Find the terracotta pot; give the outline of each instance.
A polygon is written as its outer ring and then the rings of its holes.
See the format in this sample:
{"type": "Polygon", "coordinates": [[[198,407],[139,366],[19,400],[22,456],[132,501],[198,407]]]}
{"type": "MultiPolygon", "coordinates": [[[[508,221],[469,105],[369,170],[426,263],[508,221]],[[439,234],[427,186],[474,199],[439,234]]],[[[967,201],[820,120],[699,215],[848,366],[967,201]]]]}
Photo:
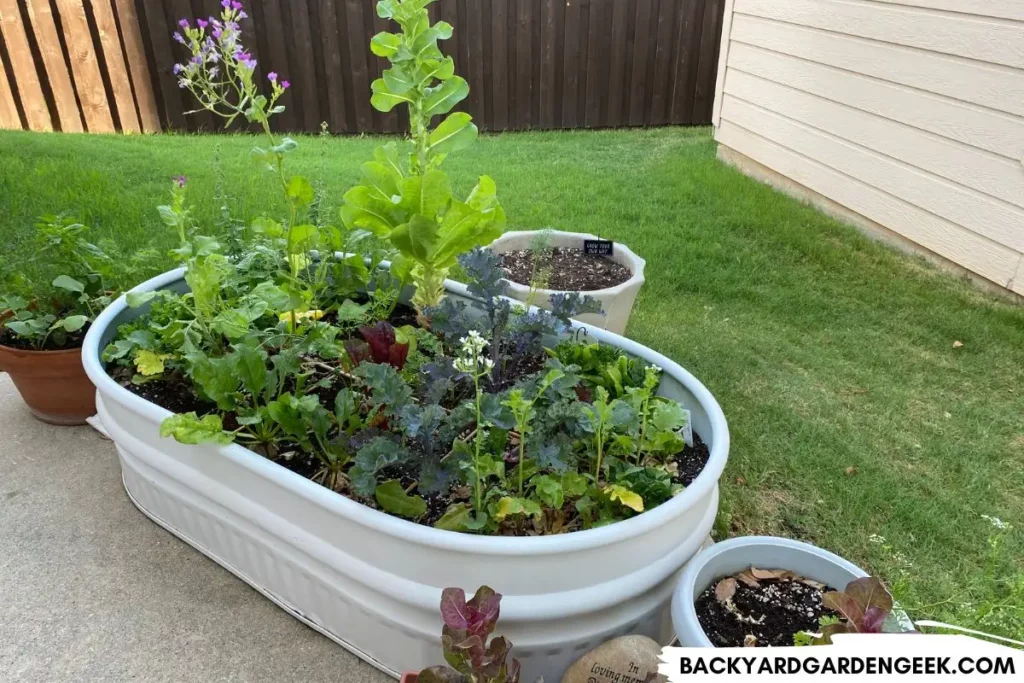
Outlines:
{"type": "Polygon", "coordinates": [[[417,683],[418,679],[419,672],[404,672],[401,677],[400,683],[417,683]]]}
{"type": "Polygon", "coordinates": [[[85,424],[86,419],[96,413],[95,402],[95,388],[84,371],[81,360],[81,348],[56,351],[34,351],[17,349],[0,345],[0,369],[8,373],[34,416],[44,422],[59,425],[76,425],[85,424]]]}

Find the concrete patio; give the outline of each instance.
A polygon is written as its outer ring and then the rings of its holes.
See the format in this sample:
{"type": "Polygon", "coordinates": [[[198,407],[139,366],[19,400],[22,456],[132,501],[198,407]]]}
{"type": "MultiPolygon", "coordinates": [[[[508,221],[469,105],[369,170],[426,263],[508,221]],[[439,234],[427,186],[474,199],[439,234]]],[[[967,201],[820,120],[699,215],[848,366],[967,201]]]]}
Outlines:
{"type": "Polygon", "coordinates": [[[32,419],[6,374],[0,376],[0,682],[124,681],[232,681],[382,683],[390,679],[282,611],[225,570],[148,520],[132,505],[123,490],[114,446],[87,427],[57,429],[32,419]]]}

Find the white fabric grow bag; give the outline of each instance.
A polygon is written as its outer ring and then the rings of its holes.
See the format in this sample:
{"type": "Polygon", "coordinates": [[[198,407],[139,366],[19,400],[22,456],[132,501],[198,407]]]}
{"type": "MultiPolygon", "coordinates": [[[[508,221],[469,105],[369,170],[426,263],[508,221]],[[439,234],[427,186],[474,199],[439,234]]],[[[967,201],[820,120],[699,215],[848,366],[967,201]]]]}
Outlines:
{"type": "MultiPolygon", "coordinates": [[[[718,480],[727,461],[730,434],[718,403],[698,380],[667,358],[619,336],[579,324],[577,334],[615,345],[666,370],[660,393],[682,402],[692,412],[693,426],[711,448],[710,462],[694,483],[670,502],[632,519],[601,528],[557,536],[512,538],[473,536],[426,527],[376,511],[330,491],[238,445],[190,447],[159,436],[159,424],[171,413],[127,391],[106,374],[100,354],[120,325],[141,313],[127,308],[123,295],[99,316],[86,337],[83,350],[84,367],[97,388],[97,409],[118,450],[126,492],[143,513],[253,586],[291,614],[392,676],[441,663],[439,597],[444,586],[459,586],[470,592],[485,583],[504,595],[498,632],[509,637],[523,666],[523,681],[530,682],[540,675],[555,683],[578,656],[611,637],[638,632],[666,642],[673,637],[669,605],[678,571],[696,553],[712,527],[718,508],[718,480]]],[[[135,291],[171,288],[184,291],[183,270],[175,270],[140,285],[135,291]]],[[[463,285],[448,281],[449,294],[472,301],[463,285]]]]}

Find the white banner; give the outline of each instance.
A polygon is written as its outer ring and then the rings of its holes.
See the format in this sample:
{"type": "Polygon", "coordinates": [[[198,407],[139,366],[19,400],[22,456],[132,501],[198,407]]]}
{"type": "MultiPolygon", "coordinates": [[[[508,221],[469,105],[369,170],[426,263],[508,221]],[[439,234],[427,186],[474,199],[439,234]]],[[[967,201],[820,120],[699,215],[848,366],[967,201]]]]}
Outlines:
{"type": "Polygon", "coordinates": [[[817,681],[824,677],[840,677],[848,683],[886,681],[922,677],[932,680],[950,679],[963,683],[975,681],[1024,681],[1024,651],[962,635],[908,634],[844,634],[833,636],[833,645],[817,646],[762,648],[699,648],[665,647],[660,656],[659,673],[666,675],[671,683],[691,683],[696,678],[712,677],[721,682],[784,680],[794,683],[817,681]]]}

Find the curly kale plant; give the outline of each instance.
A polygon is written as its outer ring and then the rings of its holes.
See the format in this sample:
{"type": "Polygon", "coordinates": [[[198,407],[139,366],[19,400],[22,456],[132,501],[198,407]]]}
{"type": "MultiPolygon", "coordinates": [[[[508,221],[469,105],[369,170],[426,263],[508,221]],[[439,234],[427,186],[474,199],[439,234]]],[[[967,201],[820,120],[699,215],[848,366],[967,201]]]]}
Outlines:
{"type": "Polygon", "coordinates": [[[444,295],[444,280],[460,254],[476,246],[488,244],[502,233],[506,217],[497,199],[495,182],[484,175],[464,201],[454,198],[449,178],[439,167],[449,153],[466,148],[475,140],[478,130],[467,113],[452,113],[434,128],[430,128],[434,117],[445,115],[468,96],[468,82],[454,74],[454,61],[442,54],[436,43],[452,36],[452,26],[444,22],[430,25],[427,6],[436,0],[381,0],[377,6],[378,15],[398,23],[401,33],[382,32],[373,38],[370,46],[375,55],[389,59],[391,66],[372,85],[372,106],[385,113],[402,104],[409,108],[412,148],[407,158],[401,158],[394,144],[376,150],[375,160],[364,164],[361,184],[346,192],[341,216],[348,226],[365,229],[390,241],[400,254],[392,264],[392,272],[417,286],[411,303],[420,311],[439,304],[444,295]]]}

